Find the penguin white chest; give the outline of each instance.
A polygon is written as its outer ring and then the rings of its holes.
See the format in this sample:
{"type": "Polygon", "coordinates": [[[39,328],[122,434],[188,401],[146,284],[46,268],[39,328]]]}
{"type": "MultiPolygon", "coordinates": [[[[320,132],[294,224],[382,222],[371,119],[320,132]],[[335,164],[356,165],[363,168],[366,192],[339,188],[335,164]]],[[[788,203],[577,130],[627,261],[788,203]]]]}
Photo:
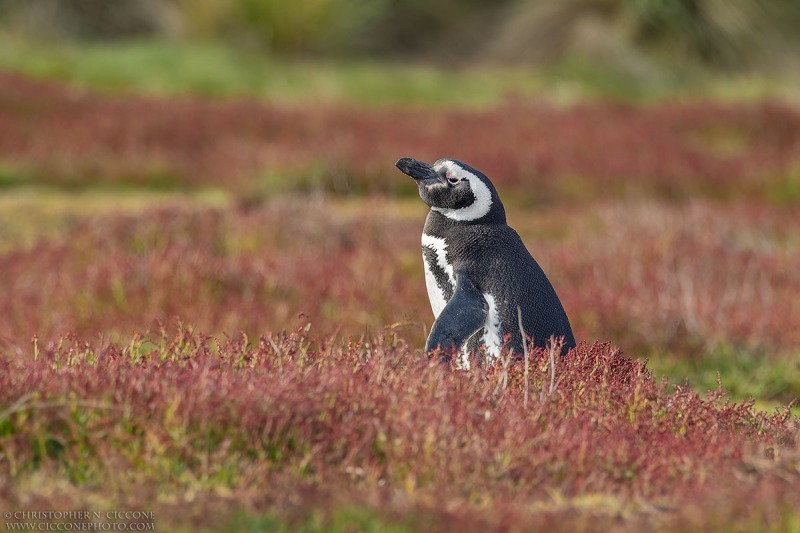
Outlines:
{"type": "Polygon", "coordinates": [[[455,280],[453,268],[447,259],[447,244],[445,239],[428,235],[423,232],[422,237],[422,251],[426,285],[429,299],[434,315],[437,318],[453,295],[455,286],[455,280]]]}
{"type": "Polygon", "coordinates": [[[487,304],[487,314],[482,336],[480,341],[487,347],[487,362],[491,365],[500,355],[503,334],[501,324],[501,320],[497,303],[495,298],[492,294],[484,293],[483,296],[487,304]]]}

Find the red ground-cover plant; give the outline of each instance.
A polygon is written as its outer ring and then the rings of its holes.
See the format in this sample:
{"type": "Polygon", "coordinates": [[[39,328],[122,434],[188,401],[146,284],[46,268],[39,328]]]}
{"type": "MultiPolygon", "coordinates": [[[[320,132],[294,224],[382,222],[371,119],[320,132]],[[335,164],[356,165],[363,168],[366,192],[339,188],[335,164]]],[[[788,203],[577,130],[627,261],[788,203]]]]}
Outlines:
{"type": "Polygon", "coordinates": [[[268,208],[255,211],[201,209],[152,210],[143,214],[88,220],[62,241],[0,256],[1,283],[9,296],[1,301],[0,335],[17,340],[34,334],[47,335],[52,331],[126,336],[147,329],[159,320],[169,322],[181,317],[209,331],[258,334],[282,329],[287,323],[294,324],[299,313],[306,313],[327,333],[343,325],[346,334],[362,334],[371,327],[374,331],[416,311],[421,317],[428,304],[414,295],[423,277],[414,261],[419,255],[412,232],[397,232],[396,218],[374,215],[362,223],[327,211],[332,206],[299,199],[272,203],[268,208]],[[412,303],[412,308],[399,311],[398,302],[412,303]]]}
{"type": "Polygon", "coordinates": [[[573,309],[578,327],[590,337],[600,332],[583,330],[585,324],[599,321],[609,338],[620,338],[627,349],[646,351],[654,347],[684,353],[722,343],[730,343],[755,349],[792,349],[800,345],[800,254],[793,228],[800,227],[800,211],[749,204],[719,206],[696,201],[682,206],[645,202],[637,205],[598,205],[583,217],[573,216],[568,222],[577,236],[566,238],[546,255],[549,267],[565,290],[562,296],[568,309],[573,309]]]}
{"type": "Polygon", "coordinates": [[[618,195],[638,190],[673,196],[694,193],[731,197],[746,193],[781,198],[786,176],[800,166],[800,115],[792,108],[778,104],[667,103],[646,107],[590,102],[562,109],[541,103],[513,101],[489,110],[372,109],[322,106],[288,107],[253,101],[213,102],[190,98],[115,97],[62,88],[54,84],[30,81],[14,74],[0,73],[0,159],[23,167],[40,181],[77,185],[102,182],[165,186],[216,185],[247,196],[259,191],[258,176],[271,175],[279,187],[318,186],[340,191],[410,191],[414,188],[393,178],[391,163],[403,154],[430,160],[445,156],[460,158],[486,171],[498,185],[512,186],[529,199],[618,195]]]}
{"type": "MultiPolygon", "coordinates": [[[[43,471],[59,473],[80,490],[102,490],[127,504],[133,487],[156,485],[179,494],[188,490],[250,513],[279,512],[289,517],[312,506],[329,506],[344,501],[368,507],[386,505],[384,512],[418,509],[443,527],[454,509],[476,520],[468,530],[503,519],[522,529],[545,522],[558,508],[558,501],[603,494],[630,518],[667,523],[677,519],[695,523],[698,517],[680,511],[696,497],[711,502],[716,491],[732,491],[735,497],[770,498],[780,510],[800,503],[798,424],[787,412],[770,415],[753,410],[750,404],[729,404],[717,392],[704,399],[688,389],[669,390],[652,378],[641,362],[627,359],[609,344],[585,344],[556,363],[557,386],[550,392],[548,359],[542,350],[532,353],[531,399],[525,408],[523,364],[458,373],[429,360],[392,336],[348,343],[310,338],[306,329],[262,337],[252,344],[241,338],[211,338],[182,329],[173,337],[135,338],[124,347],[70,339],[38,341],[34,351],[0,358],[0,444],[4,459],[0,466],[0,493],[5,508],[18,508],[42,491],[33,487],[26,495],[9,482],[43,471]],[[234,497],[214,496],[216,489],[234,497]]],[[[143,487],[138,503],[157,504],[143,487]]],[[[588,511],[606,513],[605,504],[588,511]]]]}
{"type": "MultiPolygon", "coordinates": [[[[392,323],[413,345],[421,345],[433,318],[424,288],[419,241],[425,206],[394,209],[384,201],[340,203],[299,198],[275,200],[255,209],[166,208],[86,220],[61,239],[0,255],[0,335],[13,345],[25,346],[33,335],[56,338],[68,332],[117,340],[180,318],[207,332],[235,334],[243,331],[252,337],[292,325],[303,312],[322,335],[367,336],[392,323]]],[[[702,202],[675,204],[648,202],[633,207],[624,203],[603,203],[589,210],[577,208],[510,212],[511,221],[553,282],[567,310],[579,340],[611,340],[627,351],[649,355],[657,351],[688,355],[724,344],[770,353],[791,351],[800,346],[800,247],[793,229],[800,225],[800,211],[745,204],[723,206],[702,202]]]]}

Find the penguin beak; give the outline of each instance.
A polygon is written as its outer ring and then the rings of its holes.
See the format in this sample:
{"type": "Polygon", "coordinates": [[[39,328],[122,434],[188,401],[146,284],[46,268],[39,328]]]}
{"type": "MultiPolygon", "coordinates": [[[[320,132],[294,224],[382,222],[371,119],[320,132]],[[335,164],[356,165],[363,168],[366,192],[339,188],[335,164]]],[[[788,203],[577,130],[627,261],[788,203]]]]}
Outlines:
{"type": "Polygon", "coordinates": [[[419,183],[430,185],[433,181],[437,182],[440,181],[438,175],[431,165],[427,163],[411,158],[402,158],[397,161],[396,165],[398,169],[412,178],[419,183]]]}

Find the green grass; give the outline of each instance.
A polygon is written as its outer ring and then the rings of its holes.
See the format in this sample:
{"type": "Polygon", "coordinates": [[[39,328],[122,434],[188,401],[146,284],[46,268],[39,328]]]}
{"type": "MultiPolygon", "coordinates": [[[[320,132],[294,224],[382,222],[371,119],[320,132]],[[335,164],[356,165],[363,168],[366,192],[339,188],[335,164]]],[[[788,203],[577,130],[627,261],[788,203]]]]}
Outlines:
{"type": "Polygon", "coordinates": [[[399,105],[481,107],[490,106],[510,97],[539,98],[566,103],[594,98],[630,101],[646,101],[668,97],[717,98],[731,100],[754,100],[770,97],[797,101],[796,80],[764,78],[755,76],[719,77],[687,70],[649,79],[641,78],[603,64],[572,58],[548,68],[538,69],[481,65],[452,67],[357,59],[323,60],[302,60],[274,56],[262,50],[237,48],[218,42],[178,42],[154,39],[110,42],[56,43],[35,42],[0,32],[0,69],[18,72],[35,77],[65,81],[76,86],[112,92],[166,95],[189,94],[217,97],[253,97],[288,103],[329,102],[374,105],[399,105]]]}
{"type": "MultiPolygon", "coordinates": [[[[728,391],[732,400],[740,401],[752,398],[756,400],[758,407],[770,410],[775,407],[787,405],[793,399],[800,398],[800,353],[792,353],[773,356],[756,351],[728,346],[718,346],[702,352],[691,358],[679,357],[669,354],[658,354],[649,359],[648,366],[656,376],[666,375],[673,384],[682,385],[687,382],[695,391],[705,392],[717,389],[720,385],[728,391]]],[[[800,416],[800,405],[793,405],[792,410],[796,416],[800,416]]]]}
{"type": "Polygon", "coordinates": [[[788,173],[772,182],[772,187],[766,191],[766,199],[776,204],[790,206],[800,203],[800,168],[794,168],[788,173]]]}
{"type": "Polygon", "coordinates": [[[356,60],[318,62],[281,59],[255,50],[242,50],[209,43],[180,43],[152,40],[52,45],[21,40],[0,34],[0,68],[36,77],[64,81],[79,86],[114,92],[164,94],[194,94],[218,97],[251,96],[286,102],[325,101],[378,105],[385,104],[452,105],[475,106],[492,104],[511,94],[534,94],[544,86],[540,75],[520,69],[451,70],[419,65],[382,63],[356,60]]]}
{"type": "Polygon", "coordinates": [[[376,533],[400,533],[414,531],[418,529],[402,524],[390,523],[375,511],[366,508],[351,506],[335,507],[330,513],[324,513],[320,510],[311,512],[299,523],[290,524],[284,519],[271,514],[258,516],[238,515],[230,524],[228,530],[232,531],[253,532],[271,531],[277,533],[287,533],[291,532],[304,533],[349,533],[353,532],[376,533]]]}

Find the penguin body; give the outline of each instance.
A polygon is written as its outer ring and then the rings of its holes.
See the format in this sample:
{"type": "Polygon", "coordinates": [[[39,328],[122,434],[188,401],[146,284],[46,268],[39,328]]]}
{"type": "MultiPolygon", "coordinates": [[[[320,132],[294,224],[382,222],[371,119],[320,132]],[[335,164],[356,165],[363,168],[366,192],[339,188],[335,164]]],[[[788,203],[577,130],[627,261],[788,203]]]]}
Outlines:
{"type": "Polygon", "coordinates": [[[457,362],[461,368],[470,368],[470,354],[476,351],[484,355],[486,363],[490,364],[498,357],[505,342],[516,353],[522,353],[522,335],[519,327],[518,308],[526,335],[531,337],[535,346],[546,346],[551,337],[564,337],[564,352],[576,345],[567,316],[555,291],[541,268],[528,251],[516,231],[507,225],[504,208],[491,181],[482,173],[463,163],[450,159],[441,159],[433,165],[405,157],[397,162],[398,168],[416,180],[421,197],[431,208],[424,226],[421,242],[427,291],[435,319],[425,349],[429,351],[439,348],[449,357],[457,352],[457,362]]]}

